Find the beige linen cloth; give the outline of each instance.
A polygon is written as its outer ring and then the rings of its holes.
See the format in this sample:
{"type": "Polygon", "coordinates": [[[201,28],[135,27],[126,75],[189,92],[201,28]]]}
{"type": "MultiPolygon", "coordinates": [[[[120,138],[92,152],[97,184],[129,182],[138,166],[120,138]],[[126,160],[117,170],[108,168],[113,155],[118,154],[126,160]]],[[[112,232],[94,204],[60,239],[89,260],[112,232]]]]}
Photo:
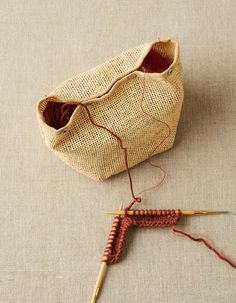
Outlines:
{"type": "MultiPolygon", "coordinates": [[[[143,194],[143,207],[149,208],[216,209],[235,210],[236,128],[236,87],[235,78],[236,38],[235,34],[236,22],[234,14],[236,7],[235,1],[139,1],[94,1],[18,1],[11,0],[1,2],[0,19],[1,42],[0,46],[1,70],[0,76],[1,98],[0,138],[1,142],[0,197],[0,303],[90,303],[103,250],[113,218],[104,215],[104,211],[118,208],[121,202],[128,203],[130,199],[126,173],[119,174],[102,183],[96,182],[71,169],[50,153],[41,139],[35,115],[35,104],[65,79],[98,65],[124,50],[157,38],[172,37],[180,42],[184,76],[185,100],[175,143],[173,148],[152,158],[167,172],[167,179],[159,189],[143,194]]],[[[110,267],[99,302],[166,303],[234,303],[236,299],[236,272],[218,259],[200,244],[172,234],[170,230],[139,229],[130,232],[122,262],[110,267]]],[[[190,232],[204,235],[229,256],[236,261],[236,219],[230,216],[185,218],[179,227],[190,232]]],[[[161,176],[160,171],[144,162],[131,169],[136,193],[149,184],[154,184],[161,176]]]]}

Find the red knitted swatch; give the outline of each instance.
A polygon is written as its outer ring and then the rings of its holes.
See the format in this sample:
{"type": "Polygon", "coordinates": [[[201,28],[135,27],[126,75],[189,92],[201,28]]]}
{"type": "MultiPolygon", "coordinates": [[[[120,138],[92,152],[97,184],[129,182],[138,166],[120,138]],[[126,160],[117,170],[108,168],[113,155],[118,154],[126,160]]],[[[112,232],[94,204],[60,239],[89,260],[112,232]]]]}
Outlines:
{"type": "MultiPolygon", "coordinates": [[[[216,256],[222,260],[227,263],[232,267],[236,269],[236,263],[230,259],[220,252],[214,247],[205,239],[200,237],[195,237],[191,235],[186,232],[174,228],[178,222],[181,216],[181,212],[179,209],[173,210],[138,210],[132,209],[133,214],[118,215],[115,216],[105,249],[102,261],[107,263],[107,265],[113,264],[119,261],[122,253],[126,237],[128,231],[132,226],[141,227],[153,227],[158,228],[171,227],[175,233],[179,233],[196,242],[200,242],[204,244],[208,249],[214,252],[216,256]]],[[[130,210],[126,207],[126,211],[130,210]]]]}
{"type": "Polygon", "coordinates": [[[121,256],[125,241],[126,235],[128,231],[132,226],[141,227],[157,227],[161,228],[168,227],[172,227],[176,225],[181,215],[180,210],[135,210],[135,215],[115,216],[104,253],[102,261],[108,264],[112,264],[117,262],[121,256]]]}

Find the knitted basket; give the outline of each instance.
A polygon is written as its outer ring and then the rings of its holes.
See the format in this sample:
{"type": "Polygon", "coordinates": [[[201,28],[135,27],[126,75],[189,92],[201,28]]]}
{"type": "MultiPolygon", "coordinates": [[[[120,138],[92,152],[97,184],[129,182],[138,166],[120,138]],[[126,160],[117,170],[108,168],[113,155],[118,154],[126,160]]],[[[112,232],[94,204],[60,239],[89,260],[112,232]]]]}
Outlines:
{"type": "Polygon", "coordinates": [[[87,106],[94,122],[111,130],[121,138],[124,145],[127,150],[129,168],[153,155],[165,151],[173,146],[182,105],[183,97],[182,70],[179,55],[179,46],[177,41],[171,40],[158,40],[128,50],[101,65],[68,80],[59,85],[49,96],[38,103],[37,110],[37,115],[42,135],[47,146],[60,158],[70,166],[80,172],[96,180],[102,180],[125,170],[124,154],[117,141],[109,132],[92,124],[84,107],[75,103],[81,102],[87,106]]]}

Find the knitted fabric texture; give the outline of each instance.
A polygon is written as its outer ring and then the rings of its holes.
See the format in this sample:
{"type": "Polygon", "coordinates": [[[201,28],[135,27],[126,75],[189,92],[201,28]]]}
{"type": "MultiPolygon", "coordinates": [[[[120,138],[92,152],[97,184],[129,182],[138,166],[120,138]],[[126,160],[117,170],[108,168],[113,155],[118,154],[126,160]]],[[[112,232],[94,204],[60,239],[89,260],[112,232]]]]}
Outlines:
{"type": "Polygon", "coordinates": [[[114,218],[111,230],[109,235],[107,244],[105,248],[103,256],[102,261],[109,265],[113,264],[119,261],[123,250],[128,230],[132,227],[150,227],[157,228],[172,227],[172,229],[175,233],[180,234],[196,242],[202,243],[220,259],[225,262],[233,268],[236,269],[236,263],[216,248],[207,240],[201,237],[192,235],[185,231],[176,229],[175,227],[181,218],[182,214],[180,209],[157,209],[152,210],[148,209],[143,210],[135,209],[131,210],[132,214],[130,214],[130,208],[126,208],[123,215],[116,215],[114,218]],[[129,210],[129,213],[125,212],[129,210]]]}
{"type": "Polygon", "coordinates": [[[42,135],[46,144],[55,154],[72,168],[96,180],[104,180],[109,177],[125,170],[124,156],[117,141],[106,130],[93,126],[84,108],[80,106],[76,106],[76,102],[81,102],[87,106],[92,117],[95,122],[110,129],[121,138],[127,150],[129,168],[147,159],[152,151],[152,155],[165,151],[173,146],[183,100],[182,70],[179,55],[179,47],[178,42],[171,40],[160,40],[138,46],[123,53],[95,68],[72,78],[62,83],[46,98],[40,101],[37,107],[37,115],[42,135]],[[53,122],[48,122],[45,113],[50,107],[54,115],[53,122]],[[73,104],[66,112],[60,115],[61,106],[73,104]],[[141,98],[143,107],[145,112],[141,109],[141,98]],[[156,118],[164,123],[157,122],[156,118]]]}
{"type": "Polygon", "coordinates": [[[127,233],[129,229],[134,226],[137,227],[153,227],[157,228],[172,227],[176,225],[179,220],[181,216],[181,211],[177,209],[178,210],[135,210],[135,215],[131,216],[115,216],[104,253],[102,261],[108,264],[113,264],[119,261],[122,253],[127,233]]]}

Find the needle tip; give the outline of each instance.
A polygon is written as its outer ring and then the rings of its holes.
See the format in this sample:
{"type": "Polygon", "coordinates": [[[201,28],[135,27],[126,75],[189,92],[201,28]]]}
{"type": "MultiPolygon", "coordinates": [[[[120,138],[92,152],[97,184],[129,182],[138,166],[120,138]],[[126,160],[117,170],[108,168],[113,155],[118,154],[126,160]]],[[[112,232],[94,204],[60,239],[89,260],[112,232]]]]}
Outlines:
{"type": "Polygon", "coordinates": [[[96,288],[92,298],[91,303],[95,303],[97,300],[99,288],[96,288]]]}

